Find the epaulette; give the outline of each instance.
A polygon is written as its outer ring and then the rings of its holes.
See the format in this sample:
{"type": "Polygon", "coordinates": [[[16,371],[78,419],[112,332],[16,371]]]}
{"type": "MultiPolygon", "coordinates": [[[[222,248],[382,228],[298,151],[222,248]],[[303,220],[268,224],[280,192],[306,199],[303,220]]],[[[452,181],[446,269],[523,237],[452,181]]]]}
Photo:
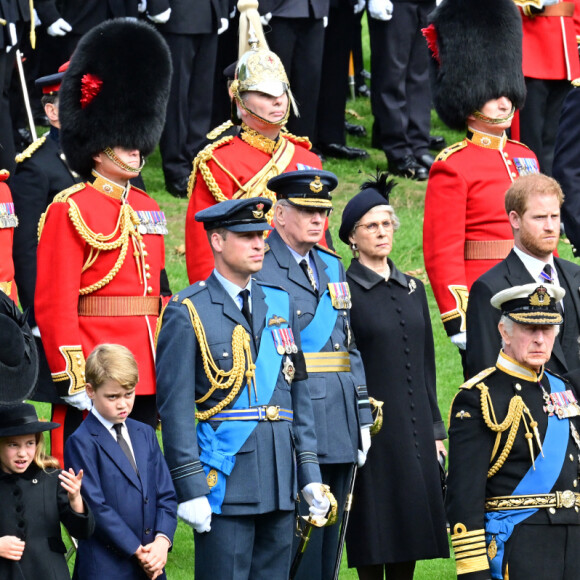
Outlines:
{"type": "Polygon", "coordinates": [[[81,183],[75,184],[57,194],[54,198],[52,203],[63,202],[67,201],[70,196],[77,192],[82,190],[86,187],[86,183],[82,182],[81,183]]]}
{"type": "Polygon", "coordinates": [[[436,157],[436,161],[445,161],[453,154],[461,150],[466,147],[467,147],[468,143],[466,139],[461,141],[447,147],[440,152],[436,157]]]}
{"type": "Polygon", "coordinates": [[[548,372],[551,375],[561,380],[566,383],[570,383],[570,380],[567,378],[559,374],[558,374],[550,369],[545,368],[544,370],[548,372]]]}
{"type": "Polygon", "coordinates": [[[252,278],[252,282],[257,284],[261,286],[264,286],[287,293],[287,292],[282,286],[254,278],[252,278]]]}
{"type": "Polygon", "coordinates": [[[177,302],[181,304],[188,298],[197,294],[207,289],[207,283],[203,280],[195,283],[186,288],[173,296],[170,300],[172,302],[177,302]]]}
{"type": "Polygon", "coordinates": [[[10,176],[10,172],[8,170],[4,169],[0,170],[0,182],[6,181],[10,176]]]}
{"type": "Polygon", "coordinates": [[[298,144],[305,147],[309,150],[312,148],[312,144],[307,136],[302,137],[298,136],[291,133],[284,129],[281,132],[281,136],[293,142],[293,143],[298,144]]]}
{"type": "Polygon", "coordinates": [[[191,172],[188,184],[187,197],[190,198],[196,182],[198,172],[201,173],[204,180],[209,190],[218,203],[227,199],[219,187],[211,172],[207,167],[207,163],[213,156],[213,151],[218,148],[230,142],[234,139],[234,135],[228,135],[219,140],[209,144],[200,151],[194,159],[192,172],[191,172]]]}
{"type": "Polygon", "coordinates": [[[480,372],[476,375],[464,383],[458,388],[462,389],[469,389],[473,388],[476,384],[480,382],[488,376],[492,374],[498,368],[494,367],[490,367],[480,372]]]}
{"type": "Polygon", "coordinates": [[[214,140],[221,135],[230,128],[234,126],[233,122],[230,120],[223,123],[206,134],[206,137],[211,140],[214,140]]]}
{"type": "Polygon", "coordinates": [[[342,260],[342,256],[341,256],[337,253],[329,248],[325,247],[320,244],[316,244],[315,247],[318,251],[322,251],[333,256],[338,259],[342,260]]]}
{"type": "Polygon", "coordinates": [[[523,143],[519,141],[511,139],[507,139],[508,142],[510,143],[519,145],[525,148],[530,150],[530,147],[523,143]]]}
{"type": "Polygon", "coordinates": [[[45,142],[47,138],[46,134],[41,137],[37,139],[32,143],[22,152],[16,155],[15,159],[17,163],[21,163],[26,159],[31,157],[45,142]]]}

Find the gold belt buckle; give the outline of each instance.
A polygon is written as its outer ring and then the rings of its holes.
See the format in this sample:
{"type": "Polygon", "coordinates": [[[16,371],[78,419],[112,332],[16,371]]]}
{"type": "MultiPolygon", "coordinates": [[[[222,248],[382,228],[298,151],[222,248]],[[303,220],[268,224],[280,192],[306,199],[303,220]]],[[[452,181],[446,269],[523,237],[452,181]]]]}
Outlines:
{"type": "Polygon", "coordinates": [[[576,502],[576,498],[575,493],[569,490],[566,490],[562,492],[556,491],[556,507],[573,508],[576,502]]]}
{"type": "Polygon", "coordinates": [[[278,406],[272,406],[274,405],[266,407],[265,412],[266,410],[266,418],[270,421],[278,421],[280,420],[279,413],[280,407],[278,406]]]}

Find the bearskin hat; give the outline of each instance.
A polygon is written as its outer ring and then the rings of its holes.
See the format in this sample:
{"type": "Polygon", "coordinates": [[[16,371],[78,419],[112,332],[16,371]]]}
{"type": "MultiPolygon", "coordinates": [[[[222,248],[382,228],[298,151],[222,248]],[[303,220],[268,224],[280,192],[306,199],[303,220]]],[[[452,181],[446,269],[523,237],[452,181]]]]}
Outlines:
{"type": "Polygon", "coordinates": [[[85,178],[89,176],[93,167],[93,156],[108,147],[122,147],[128,149],[139,149],[143,156],[149,155],[155,148],[163,130],[172,69],[169,50],[162,36],[150,25],[130,19],[113,19],[98,25],[82,37],[72,57],[62,83],[59,95],[59,115],[61,126],[60,136],[62,149],[71,168],[85,178]]]}
{"type": "Polygon", "coordinates": [[[431,24],[424,32],[431,52],[430,81],[434,106],[440,117],[451,129],[465,130],[467,117],[482,107],[487,101],[504,96],[508,97],[517,109],[523,106],[526,92],[522,68],[522,22],[513,0],[444,0],[431,14],[431,24]]]}

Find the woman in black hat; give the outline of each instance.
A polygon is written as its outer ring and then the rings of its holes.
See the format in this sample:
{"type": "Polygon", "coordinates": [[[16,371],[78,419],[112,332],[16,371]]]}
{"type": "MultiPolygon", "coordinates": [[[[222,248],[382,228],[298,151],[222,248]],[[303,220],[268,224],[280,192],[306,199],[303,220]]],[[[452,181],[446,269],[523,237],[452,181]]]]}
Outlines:
{"type": "Polygon", "coordinates": [[[72,469],[60,471],[58,461],[44,453],[44,432],[58,427],[57,423],[39,421],[34,406],[26,403],[0,406],[0,577],[4,580],[24,580],[40,578],[69,579],[70,575],[64,555],[66,550],[61,538],[60,522],[77,538],[86,538],[92,534],[94,527],[93,516],[80,496],[82,470],[76,475],[72,469]]]}
{"type": "Polygon", "coordinates": [[[343,213],[339,236],[343,242],[349,244],[355,257],[346,273],[352,299],[351,322],[355,340],[363,360],[369,395],[383,402],[384,426],[375,436],[366,463],[357,476],[349,525],[346,538],[349,566],[357,568],[360,580],[412,579],[416,560],[447,557],[449,553],[437,454],[446,453],[442,441],[447,436],[436,402],[434,345],[425,290],[421,281],[400,272],[389,258],[392,247],[394,231],[399,228],[399,222],[389,202],[389,194],[394,184],[384,172],[362,186],[360,193],[350,200],[343,213]]]}

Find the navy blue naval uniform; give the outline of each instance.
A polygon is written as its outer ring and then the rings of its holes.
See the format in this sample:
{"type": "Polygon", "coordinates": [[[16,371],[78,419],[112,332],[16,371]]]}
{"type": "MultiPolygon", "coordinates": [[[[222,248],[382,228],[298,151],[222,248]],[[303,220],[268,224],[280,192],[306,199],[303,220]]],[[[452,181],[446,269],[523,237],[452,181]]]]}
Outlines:
{"type": "MultiPolygon", "coordinates": [[[[287,579],[290,566],[295,500],[298,491],[308,483],[321,481],[316,452],[316,442],[309,387],[306,380],[295,380],[290,384],[284,376],[282,358],[276,365],[277,375],[271,399],[254,401],[254,391],[248,392],[245,380],[237,396],[223,410],[228,411],[238,402],[248,408],[248,397],[252,398],[252,406],[276,406],[293,412],[293,421],[259,421],[235,456],[235,464],[226,480],[225,497],[217,509],[212,502],[210,490],[215,489],[212,474],[204,460],[209,451],[200,444],[195,423],[196,400],[207,394],[210,386],[203,364],[200,347],[192,323],[188,301],[194,305],[204,329],[211,356],[220,370],[229,371],[232,367],[232,337],[235,327],[240,325],[249,333],[252,358],[255,363],[264,336],[270,341],[269,332],[262,334],[266,324],[276,328],[272,318],[267,319],[266,293],[282,293],[289,304],[288,326],[293,329],[296,346],[300,349],[299,329],[292,300],[280,289],[251,280],[252,329],[237,305],[213,273],[206,281],[196,283],[173,297],[162,315],[157,345],[157,399],[160,412],[165,456],[175,485],[179,503],[208,494],[213,513],[210,533],[194,534],[196,548],[195,577],[199,580],[220,578],[287,579]]],[[[218,389],[205,401],[197,404],[197,411],[203,411],[213,407],[228,394],[218,389]]],[[[235,421],[209,422],[215,430],[235,421]]]]}
{"type": "MultiPolygon", "coordinates": [[[[308,379],[313,406],[322,482],[329,486],[337,501],[339,522],[346,497],[349,478],[353,464],[357,462],[357,451],[360,447],[360,427],[372,424],[373,420],[371,415],[362,360],[354,342],[351,329],[348,309],[339,309],[333,328],[327,329],[329,338],[319,352],[332,353],[350,353],[350,372],[313,372],[307,361],[308,379]]],[[[330,282],[346,282],[345,270],[337,255],[318,245],[309,251],[318,280],[317,291],[313,289],[306,274],[297,262],[278,232],[274,230],[267,239],[267,247],[263,268],[257,277],[283,287],[293,297],[301,333],[310,324],[316,312],[320,301],[330,282]],[[326,261],[335,261],[339,279],[330,279],[328,264],[320,257],[322,251],[326,261]]],[[[338,542],[339,525],[314,529],[296,577],[310,580],[332,577],[338,542]]],[[[303,503],[300,510],[306,515],[308,506],[303,503]]]]}

